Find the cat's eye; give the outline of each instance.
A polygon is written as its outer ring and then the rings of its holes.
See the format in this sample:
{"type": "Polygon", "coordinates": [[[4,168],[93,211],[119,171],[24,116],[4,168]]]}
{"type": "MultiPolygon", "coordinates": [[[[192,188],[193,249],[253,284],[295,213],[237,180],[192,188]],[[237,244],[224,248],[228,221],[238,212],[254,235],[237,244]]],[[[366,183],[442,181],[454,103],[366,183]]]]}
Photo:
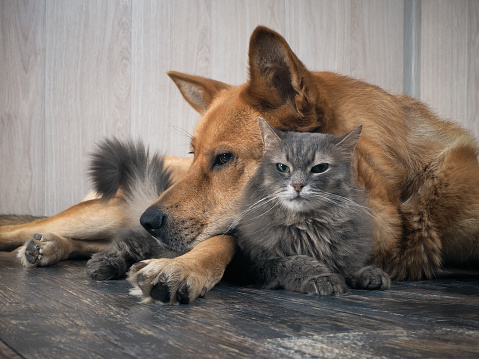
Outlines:
{"type": "Polygon", "coordinates": [[[279,171],[283,173],[288,173],[290,172],[290,168],[287,166],[283,164],[279,163],[278,162],[276,166],[278,170],[279,171]]]}
{"type": "Polygon", "coordinates": [[[312,173],[322,173],[326,171],[329,167],[329,164],[327,163],[322,163],[312,167],[311,170],[312,173]]]}
{"type": "Polygon", "coordinates": [[[233,156],[233,154],[231,153],[223,153],[216,156],[214,162],[213,167],[217,166],[221,166],[226,164],[232,160],[233,156]]]}

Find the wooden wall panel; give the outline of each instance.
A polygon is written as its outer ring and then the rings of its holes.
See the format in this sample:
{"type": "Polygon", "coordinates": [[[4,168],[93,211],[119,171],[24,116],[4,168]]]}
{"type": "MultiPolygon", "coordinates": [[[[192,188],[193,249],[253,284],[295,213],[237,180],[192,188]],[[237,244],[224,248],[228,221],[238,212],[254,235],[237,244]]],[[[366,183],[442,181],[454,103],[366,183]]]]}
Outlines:
{"type": "Polygon", "coordinates": [[[236,85],[246,82],[248,75],[248,53],[249,39],[256,26],[261,25],[267,26],[281,33],[286,37],[286,29],[285,0],[275,0],[257,1],[253,0],[239,1],[232,0],[220,1],[217,0],[212,3],[212,35],[211,56],[212,60],[211,73],[211,77],[224,82],[236,85]]]}
{"type": "Polygon", "coordinates": [[[145,1],[132,3],[132,64],[131,68],[132,88],[131,117],[132,115],[131,128],[132,138],[142,140],[156,150],[165,150],[169,144],[169,132],[165,125],[169,123],[166,111],[168,107],[168,79],[165,72],[170,68],[169,48],[170,44],[170,6],[173,2],[166,0],[161,1],[149,0],[145,1]]]}
{"type": "Polygon", "coordinates": [[[310,70],[321,71],[334,71],[368,81],[395,93],[401,93],[403,89],[403,44],[404,2],[392,0],[384,1],[380,0],[366,1],[349,0],[335,1],[303,1],[302,6],[298,6],[298,1],[290,0],[287,3],[287,29],[285,35],[294,51],[310,70]]]}
{"type": "Polygon", "coordinates": [[[467,78],[467,111],[465,121],[465,126],[473,131],[473,132],[479,140],[479,0],[469,0],[468,3],[467,19],[468,27],[467,55],[467,63],[468,65],[466,74],[467,78]]]}
{"type": "Polygon", "coordinates": [[[45,134],[46,206],[46,213],[51,214],[67,208],[81,200],[89,189],[86,173],[88,166],[89,155],[97,141],[106,136],[130,137],[130,92],[131,10],[129,1],[88,0],[80,1],[52,0],[47,3],[46,20],[46,36],[47,40],[46,59],[45,134]]]}
{"type": "MultiPolygon", "coordinates": [[[[168,145],[163,147],[166,152],[173,155],[186,156],[189,151],[190,136],[200,116],[185,102],[174,84],[164,73],[167,71],[172,70],[206,76],[210,76],[211,70],[211,0],[195,2],[187,0],[180,0],[170,3],[170,36],[169,45],[165,48],[168,52],[169,62],[168,68],[161,70],[164,86],[167,90],[168,102],[163,110],[166,116],[161,124],[161,132],[166,131],[168,138],[168,145]]],[[[165,95],[163,90],[161,96],[165,95]]]]}
{"type": "Polygon", "coordinates": [[[165,73],[170,70],[209,75],[210,69],[210,1],[193,2],[189,1],[155,1],[133,2],[132,56],[132,137],[140,139],[154,149],[164,153],[185,156],[189,149],[189,136],[200,115],[185,105],[183,100],[176,87],[165,73]]]}
{"type": "Polygon", "coordinates": [[[465,124],[467,109],[467,64],[468,2],[461,0],[456,1],[440,0],[426,0],[422,1],[421,50],[421,100],[427,103],[437,113],[444,118],[453,120],[465,124]]]}
{"type": "MultiPolygon", "coordinates": [[[[1,0],[0,5],[0,148],[2,159],[0,163],[0,212],[52,214],[78,202],[90,189],[85,172],[94,142],[105,136],[140,138],[153,148],[173,155],[186,155],[190,136],[199,116],[184,100],[165,72],[171,70],[197,74],[233,84],[243,83],[247,78],[247,48],[252,29],[259,24],[267,25],[283,34],[295,52],[310,70],[334,71],[359,77],[394,92],[403,92],[405,1],[357,0],[209,0],[195,1],[146,0],[142,1],[120,0],[37,0],[25,1],[1,0]]],[[[478,30],[479,0],[405,0],[421,6],[420,97],[445,117],[453,118],[479,133],[478,111],[479,57],[478,30]]]]}
{"type": "Polygon", "coordinates": [[[296,0],[287,0],[286,30],[285,35],[290,42],[292,49],[310,71],[331,71],[346,74],[351,74],[351,10],[351,0],[325,1],[308,0],[303,2],[303,6],[299,6],[296,0]],[[306,38],[310,40],[304,42],[306,38]]]}
{"type": "Polygon", "coordinates": [[[379,86],[394,93],[401,93],[403,89],[403,46],[404,2],[392,0],[374,0],[370,1],[352,0],[351,21],[350,71],[351,75],[379,86]]]}
{"type": "Polygon", "coordinates": [[[36,214],[42,214],[44,210],[44,130],[45,120],[44,116],[45,36],[45,2],[36,0],[26,1],[6,0],[0,2],[0,205],[1,213],[13,213],[19,210],[36,214]]]}
{"type": "Polygon", "coordinates": [[[403,93],[409,96],[420,98],[420,61],[421,39],[421,4],[420,0],[405,0],[404,5],[404,50],[403,85],[403,93]]]}

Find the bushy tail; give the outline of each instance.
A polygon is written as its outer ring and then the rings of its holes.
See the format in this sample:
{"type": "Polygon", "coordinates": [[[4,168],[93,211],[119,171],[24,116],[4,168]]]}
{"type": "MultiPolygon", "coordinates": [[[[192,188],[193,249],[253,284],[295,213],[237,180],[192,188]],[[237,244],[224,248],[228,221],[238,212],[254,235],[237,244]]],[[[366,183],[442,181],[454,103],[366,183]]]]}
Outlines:
{"type": "Polygon", "coordinates": [[[93,154],[90,169],[90,175],[95,191],[101,195],[103,199],[110,199],[120,190],[127,200],[137,202],[146,209],[157,197],[171,185],[171,174],[165,167],[162,158],[156,153],[151,156],[142,142],[125,141],[121,141],[117,139],[106,139],[99,144],[97,149],[93,154]]]}

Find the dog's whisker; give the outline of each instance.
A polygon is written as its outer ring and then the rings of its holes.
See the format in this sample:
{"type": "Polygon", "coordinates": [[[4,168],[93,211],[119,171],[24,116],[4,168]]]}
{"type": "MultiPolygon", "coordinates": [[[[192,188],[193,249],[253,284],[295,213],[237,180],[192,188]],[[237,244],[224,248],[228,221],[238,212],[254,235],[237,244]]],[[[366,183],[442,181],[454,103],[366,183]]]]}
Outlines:
{"type": "Polygon", "coordinates": [[[194,138],[193,137],[193,135],[191,134],[186,130],[181,127],[176,125],[170,124],[169,126],[174,129],[178,131],[180,133],[184,135],[190,139],[194,138]]]}

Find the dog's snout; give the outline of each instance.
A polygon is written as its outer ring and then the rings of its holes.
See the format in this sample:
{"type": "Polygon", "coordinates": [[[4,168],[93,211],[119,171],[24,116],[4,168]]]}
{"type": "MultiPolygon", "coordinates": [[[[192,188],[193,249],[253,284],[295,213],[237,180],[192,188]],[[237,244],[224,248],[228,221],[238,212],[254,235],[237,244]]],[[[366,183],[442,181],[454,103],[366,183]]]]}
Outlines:
{"type": "Polygon", "coordinates": [[[160,209],[156,207],[152,206],[147,209],[142,215],[140,219],[140,223],[148,232],[154,236],[158,235],[159,230],[165,225],[167,219],[167,215],[160,209]]]}

